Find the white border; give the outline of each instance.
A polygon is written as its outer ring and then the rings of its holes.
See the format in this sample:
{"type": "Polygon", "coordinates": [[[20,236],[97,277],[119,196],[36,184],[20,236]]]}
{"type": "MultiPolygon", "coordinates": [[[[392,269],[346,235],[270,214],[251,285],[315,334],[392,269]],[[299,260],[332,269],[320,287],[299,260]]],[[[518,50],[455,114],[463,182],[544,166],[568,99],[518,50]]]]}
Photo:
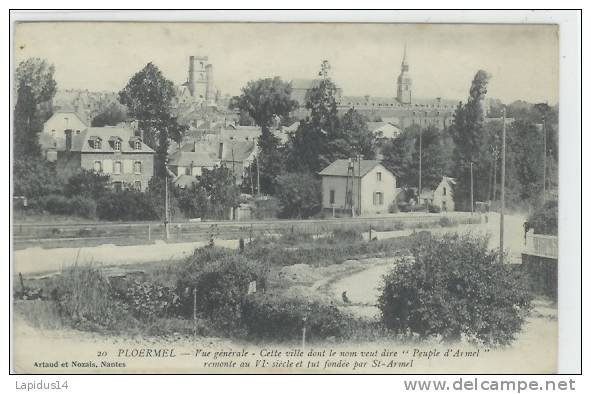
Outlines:
{"type": "MultiPolygon", "coordinates": [[[[559,347],[560,358],[559,367],[561,373],[578,373],[580,366],[581,335],[580,272],[581,254],[581,144],[581,83],[580,76],[581,66],[579,14],[575,11],[356,11],[139,11],[102,11],[22,12],[11,14],[11,22],[21,19],[39,20],[188,21],[250,21],[269,22],[273,21],[292,22],[395,22],[418,23],[555,23],[560,25],[560,230],[559,319],[560,332],[559,347]]],[[[132,388],[120,379],[113,378],[108,380],[88,377],[67,378],[71,381],[78,381],[91,392],[105,391],[105,385],[91,387],[90,382],[103,382],[119,391],[132,388]]],[[[172,388],[169,384],[190,383],[190,379],[179,377],[169,379],[142,377],[142,383],[156,389],[164,390],[172,388]]],[[[289,392],[297,392],[293,387],[285,386],[284,377],[266,377],[265,384],[274,389],[289,392]]],[[[7,228],[9,212],[3,211],[2,243],[8,248],[8,233],[7,228]]],[[[357,392],[368,389],[366,385],[351,384],[350,377],[339,377],[340,382],[357,392]]],[[[0,161],[0,173],[4,176],[10,172],[7,163],[8,145],[4,144],[4,160],[0,161]]],[[[4,196],[8,196],[8,179],[3,178],[2,185],[4,196]]],[[[6,60],[3,64],[4,75],[9,74],[10,66],[6,60]]],[[[2,326],[3,339],[7,337],[6,325],[2,326]]],[[[5,294],[9,293],[5,280],[2,285],[5,294]]],[[[6,110],[10,108],[7,96],[4,96],[6,110]]],[[[2,368],[8,369],[5,356],[2,361],[2,368]]],[[[2,303],[2,312],[7,313],[6,303],[2,303]]],[[[4,92],[10,92],[9,86],[5,85],[4,92]]],[[[584,142],[586,147],[589,139],[584,136],[584,142]]],[[[205,381],[211,381],[211,378],[200,377],[205,381]]],[[[261,388],[260,382],[253,389],[261,388]]],[[[192,386],[184,386],[192,391],[192,386]]],[[[214,388],[206,383],[205,387],[214,388]]],[[[462,6],[470,6],[469,2],[462,6]]],[[[5,267],[9,269],[7,260],[5,267]]]]}

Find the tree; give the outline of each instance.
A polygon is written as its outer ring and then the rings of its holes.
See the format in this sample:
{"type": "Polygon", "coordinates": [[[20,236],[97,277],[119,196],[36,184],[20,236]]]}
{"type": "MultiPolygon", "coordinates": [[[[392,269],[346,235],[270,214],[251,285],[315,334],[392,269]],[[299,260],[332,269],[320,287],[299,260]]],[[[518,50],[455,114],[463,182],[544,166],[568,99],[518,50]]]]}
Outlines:
{"type": "Polygon", "coordinates": [[[280,151],[280,140],[269,130],[277,118],[288,116],[290,112],[297,108],[297,102],[291,98],[291,85],[283,81],[278,77],[251,81],[243,88],[240,96],[234,97],[231,101],[230,107],[247,113],[261,129],[261,135],[258,140],[259,153],[258,160],[260,177],[261,191],[265,193],[274,194],[275,180],[282,170],[283,155],[280,151]]]}
{"type": "Polygon", "coordinates": [[[453,147],[446,131],[440,131],[431,126],[422,129],[416,124],[402,131],[397,137],[386,142],[382,149],[384,166],[396,175],[398,183],[403,186],[414,187],[418,186],[419,172],[419,146],[422,138],[422,188],[435,188],[444,176],[449,174],[449,165],[453,147]]]}
{"type": "Polygon", "coordinates": [[[15,156],[13,167],[13,192],[15,196],[23,196],[29,199],[48,195],[61,193],[63,186],[58,179],[55,166],[55,163],[46,162],[40,158],[31,158],[24,156],[15,156]]]}
{"type": "Polygon", "coordinates": [[[456,205],[468,210],[470,206],[471,172],[472,168],[474,183],[474,198],[481,201],[487,199],[487,171],[490,161],[487,155],[487,136],[484,130],[484,110],[482,104],[487,92],[487,87],[490,76],[485,70],[479,70],[474,77],[470,89],[469,97],[466,104],[459,104],[456,110],[453,123],[449,129],[455,145],[454,151],[455,175],[457,182],[454,196],[456,200],[456,205]]]}
{"type": "Polygon", "coordinates": [[[209,201],[209,211],[212,216],[219,219],[227,218],[228,209],[232,209],[238,205],[240,193],[238,188],[235,184],[235,180],[230,169],[224,166],[220,167],[215,166],[212,170],[203,169],[199,184],[206,191],[209,201]]]}
{"type": "Polygon", "coordinates": [[[55,94],[57,85],[54,79],[54,66],[39,58],[30,58],[17,65],[15,84],[17,88],[16,94],[17,98],[14,113],[14,149],[15,157],[40,158],[40,149],[38,141],[38,133],[42,131],[42,124],[50,115],[41,110],[43,104],[49,102],[55,94]]]}
{"type": "Polygon", "coordinates": [[[337,159],[345,159],[361,154],[366,159],[373,159],[375,155],[375,135],[367,129],[367,118],[354,109],[350,109],[342,116],[338,116],[337,105],[337,87],[325,74],[325,63],[320,73],[323,77],[316,86],[309,90],[306,97],[306,108],[311,112],[306,120],[302,121],[296,131],[290,138],[286,154],[287,161],[286,166],[287,170],[293,172],[306,172],[317,173],[337,159]]]}
{"type": "Polygon", "coordinates": [[[288,146],[286,167],[288,171],[317,173],[337,158],[344,156],[343,150],[348,150],[346,139],[339,127],[339,120],[336,102],[336,85],[328,78],[322,78],[318,84],[307,92],[306,99],[306,107],[311,113],[305,120],[301,121],[299,127],[291,137],[288,146]]]}
{"type": "Polygon", "coordinates": [[[307,218],[319,212],[321,205],[321,184],[317,177],[307,173],[288,173],[279,176],[277,181],[278,185],[277,196],[280,202],[281,208],[281,216],[287,218],[307,218]]]}
{"type": "Polygon", "coordinates": [[[138,126],[144,135],[144,142],[156,151],[156,176],[164,177],[165,171],[164,164],[167,157],[169,138],[173,138],[179,142],[187,127],[179,125],[176,117],[172,115],[172,104],[175,94],[173,82],[165,78],[162,73],[151,61],[141,70],[132,77],[124,89],[119,92],[119,101],[128,108],[129,114],[138,120],[138,126]]]}
{"type": "Polygon", "coordinates": [[[558,235],[558,200],[550,200],[535,209],[529,216],[525,224],[527,232],[531,227],[536,234],[554,235],[558,235]]]}
{"type": "Polygon", "coordinates": [[[127,118],[126,108],[117,102],[110,102],[107,106],[103,111],[93,118],[91,123],[92,127],[116,126],[118,124],[126,120],[127,118]]]}
{"type": "Polygon", "coordinates": [[[454,234],[437,237],[428,235],[415,238],[410,249],[411,255],[396,263],[390,273],[385,276],[382,292],[377,302],[382,314],[382,320],[387,327],[401,334],[416,334],[423,338],[438,336],[447,341],[459,341],[463,335],[470,341],[496,345],[506,345],[512,342],[524,323],[530,308],[532,297],[527,285],[527,280],[517,271],[499,261],[498,252],[489,250],[487,237],[454,234]]]}
{"type": "Polygon", "coordinates": [[[189,218],[200,218],[205,217],[208,211],[208,197],[204,188],[197,184],[193,184],[191,187],[183,188],[176,188],[175,193],[179,208],[184,215],[189,218]]]}
{"type": "Polygon", "coordinates": [[[68,179],[64,189],[65,195],[69,197],[78,196],[89,197],[94,199],[98,199],[108,191],[110,176],[107,174],[100,173],[83,169],[82,170],[73,175],[68,179]]]}

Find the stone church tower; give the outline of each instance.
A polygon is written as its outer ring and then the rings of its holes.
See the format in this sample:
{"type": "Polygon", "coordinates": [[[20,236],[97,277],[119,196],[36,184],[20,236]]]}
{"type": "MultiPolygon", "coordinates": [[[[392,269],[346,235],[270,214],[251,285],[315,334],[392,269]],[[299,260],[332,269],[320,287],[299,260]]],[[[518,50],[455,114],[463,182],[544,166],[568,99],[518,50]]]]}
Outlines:
{"type": "Polygon", "coordinates": [[[188,86],[191,96],[196,100],[201,101],[213,101],[215,92],[213,90],[213,66],[208,63],[208,56],[190,56],[189,61],[189,66],[187,86],[188,86]]]}
{"type": "Polygon", "coordinates": [[[397,99],[400,103],[405,104],[412,104],[412,80],[409,74],[409,68],[406,57],[406,43],[404,49],[404,53],[402,62],[401,67],[401,72],[397,80],[397,99]]]}

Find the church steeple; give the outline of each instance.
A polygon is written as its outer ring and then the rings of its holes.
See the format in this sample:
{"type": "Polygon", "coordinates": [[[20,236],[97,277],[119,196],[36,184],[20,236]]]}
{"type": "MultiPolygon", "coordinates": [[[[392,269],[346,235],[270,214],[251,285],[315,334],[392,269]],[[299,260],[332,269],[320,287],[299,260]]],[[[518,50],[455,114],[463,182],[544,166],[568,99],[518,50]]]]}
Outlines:
{"type": "Polygon", "coordinates": [[[408,72],[409,70],[409,66],[407,60],[407,47],[405,42],[404,47],[403,57],[401,65],[401,71],[397,81],[397,99],[400,103],[405,104],[411,104],[412,100],[412,80],[408,72]]]}

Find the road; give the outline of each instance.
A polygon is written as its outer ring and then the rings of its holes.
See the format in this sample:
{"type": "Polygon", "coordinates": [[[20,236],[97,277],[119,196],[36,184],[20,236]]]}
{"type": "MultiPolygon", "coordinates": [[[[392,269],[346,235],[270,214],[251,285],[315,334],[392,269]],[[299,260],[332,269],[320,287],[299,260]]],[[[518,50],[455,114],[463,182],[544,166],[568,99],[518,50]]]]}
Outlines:
{"type": "MultiPolygon", "coordinates": [[[[380,264],[337,281],[332,286],[330,292],[337,303],[342,303],[342,294],[345,290],[352,305],[347,308],[352,312],[360,316],[369,317],[375,316],[379,311],[375,306],[379,293],[379,289],[382,284],[382,278],[391,268],[392,264],[380,264]]],[[[516,263],[520,262],[520,253],[524,250],[523,233],[523,227],[524,217],[515,215],[505,215],[505,248],[510,257],[509,262],[516,263]]],[[[440,234],[453,232],[462,233],[470,232],[490,235],[489,247],[496,250],[499,246],[499,238],[500,218],[498,214],[491,214],[488,223],[480,225],[462,226],[430,230],[431,232],[440,234]]],[[[408,230],[375,233],[378,239],[383,239],[406,235],[408,230]]]]}

